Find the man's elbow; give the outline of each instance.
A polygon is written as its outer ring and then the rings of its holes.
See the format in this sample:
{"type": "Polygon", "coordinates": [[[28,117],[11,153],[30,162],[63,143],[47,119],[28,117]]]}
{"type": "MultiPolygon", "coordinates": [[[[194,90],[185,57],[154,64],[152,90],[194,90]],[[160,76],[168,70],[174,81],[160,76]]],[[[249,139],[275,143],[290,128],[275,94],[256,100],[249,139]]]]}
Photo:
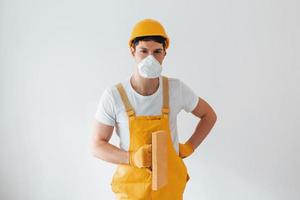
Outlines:
{"type": "Polygon", "coordinates": [[[213,114],[213,118],[215,123],[217,120],[217,115],[214,111],[213,114]]]}
{"type": "Polygon", "coordinates": [[[99,148],[98,147],[97,145],[93,143],[93,144],[90,145],[90,152],[92,156],[97,157],[98,153],[97,153],[99,148]]]}
{"type": "Polygon", "coordinates": [[[217,115],[214,110],[211,110],[211,111],[208,116],[209,116],[209,118],[213,125],[214,124],[215,124],[217,120],[217,115]]]}
{"type": "Polygon", "coordinates": [[[102,141],[98,141],[96,142],[92,142],[90,146],[90,151],[91,155],[97,158],[101,158],[103,156],[102,153],[103,155],[103,150],[104,142],[102,141]]]}

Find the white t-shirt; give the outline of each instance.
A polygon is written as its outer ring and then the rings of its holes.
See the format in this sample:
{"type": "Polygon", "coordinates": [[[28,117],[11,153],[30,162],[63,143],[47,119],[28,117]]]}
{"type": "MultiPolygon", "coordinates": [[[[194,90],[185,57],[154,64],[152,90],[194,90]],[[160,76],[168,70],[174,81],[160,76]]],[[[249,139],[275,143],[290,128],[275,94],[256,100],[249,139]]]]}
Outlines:
{"type": "MultiPolygon", "coordinates": [[[[130,139],[128,117],[120,95],[115,85],[106,88],[102,94],[96,112],[94,116],[97,121],[110,126],[115,126],[116,132],[120,139],[120,148],[127,151],[129,150],[129,143],[130,139]]],[[[170,108],[169,117],[169,122],[173,144],[176,151],[178,154],[177,116],[178,114],[183,109],[187,112],[191,112],[196,106],[198,102],[198,97],[188,86],[178,79],[174,78],[169,78],[169,104],[170,108]]],[[[142,115],[160,115],[163,103],[162,98],[162,75],[159,78],[159,87],[157,91],[151,95],[147,96],[144,96],[136,92],[133,88],[130,82],[130,76],[125,81],[121,82],[125,90],[129,100],[137,116],[142,115]]]]}

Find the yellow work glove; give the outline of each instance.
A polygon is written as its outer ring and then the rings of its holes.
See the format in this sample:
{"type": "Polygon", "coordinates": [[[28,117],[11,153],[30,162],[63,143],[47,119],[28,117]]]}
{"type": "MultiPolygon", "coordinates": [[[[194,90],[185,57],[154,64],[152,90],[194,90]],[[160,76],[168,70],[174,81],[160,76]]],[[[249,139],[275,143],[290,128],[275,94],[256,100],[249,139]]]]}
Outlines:
{"type": "Polygon", "coordinates": [[[184,144],[179,143],[179,155],[181,158],[185,158],[191,155],[194,151],[194,149],[191,143],[187,142],[184,144]]]}
{"type": "Polygon", "coordinates": [[[151,144],[147,144],[142,146],[136,151],[133,151],[129,152],[129,164],[132,166],[140,168],[145,167],[151,167],[152,165],[152,146],[151,144]]]}

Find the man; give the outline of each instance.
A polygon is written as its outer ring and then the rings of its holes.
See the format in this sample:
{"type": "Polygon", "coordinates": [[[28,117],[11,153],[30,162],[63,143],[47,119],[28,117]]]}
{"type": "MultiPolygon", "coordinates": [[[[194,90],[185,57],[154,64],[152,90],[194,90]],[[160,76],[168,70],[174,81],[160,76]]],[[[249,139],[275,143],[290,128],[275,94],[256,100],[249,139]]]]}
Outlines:
{"type": "Polygon", "coordinates": [[[170,42],[164,28],[158,21],[150,19],[146,19],[137,23],[133,28],[129,42],[131,53],[137,65],[130,78],[112,87],[108,87],[102,95],[95,115],[96,123],[92,143],[93,156],[118,165],[112,180],[112,190],[115,192],[117,199],[127,200],[148,199],[158,199],[162,200],[167,199],[177,200],[182,199],[183,193],[187,182],[189,178],[186,167],[182,159],[191,155],[209,133],[213,126],[217,118],[215,112],[207,102],[198,96],[186,85],[180,80],[173,78],[168,78],[161,75],[163,61],[166,55],[166,51],[170,42]],[[158,190],[151,189],[152,172],[152,148],[151,139],[152,133],[157,131],[164,131],[167,137],[166,149],[167,155],[166,163],[168,167],[167,180],[167,185],[158,190]],[[179,143],[177,132],[177,123],[176,119],[177,115],[183,109],[201,119],[190,138],[184,143],[179,143]],[[120,148],[109,143],[115,126],[120,140],[120,148]]]}

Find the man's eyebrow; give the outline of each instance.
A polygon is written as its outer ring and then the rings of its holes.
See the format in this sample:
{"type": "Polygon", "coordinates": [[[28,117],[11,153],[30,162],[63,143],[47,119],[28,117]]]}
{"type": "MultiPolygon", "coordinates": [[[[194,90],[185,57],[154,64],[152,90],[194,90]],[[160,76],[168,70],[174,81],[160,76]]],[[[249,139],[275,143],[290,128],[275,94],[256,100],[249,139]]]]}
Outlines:
{"type": "MultiPolygon", "coordinates": [[[[140,49],[145,50],[150,50],[148,48],[144,47],[140,47],[140,49]]],[[[157,48],[159,49],[155,49],[154,51],[162,51],[164,49],[161,48],[157,48]]]]}

